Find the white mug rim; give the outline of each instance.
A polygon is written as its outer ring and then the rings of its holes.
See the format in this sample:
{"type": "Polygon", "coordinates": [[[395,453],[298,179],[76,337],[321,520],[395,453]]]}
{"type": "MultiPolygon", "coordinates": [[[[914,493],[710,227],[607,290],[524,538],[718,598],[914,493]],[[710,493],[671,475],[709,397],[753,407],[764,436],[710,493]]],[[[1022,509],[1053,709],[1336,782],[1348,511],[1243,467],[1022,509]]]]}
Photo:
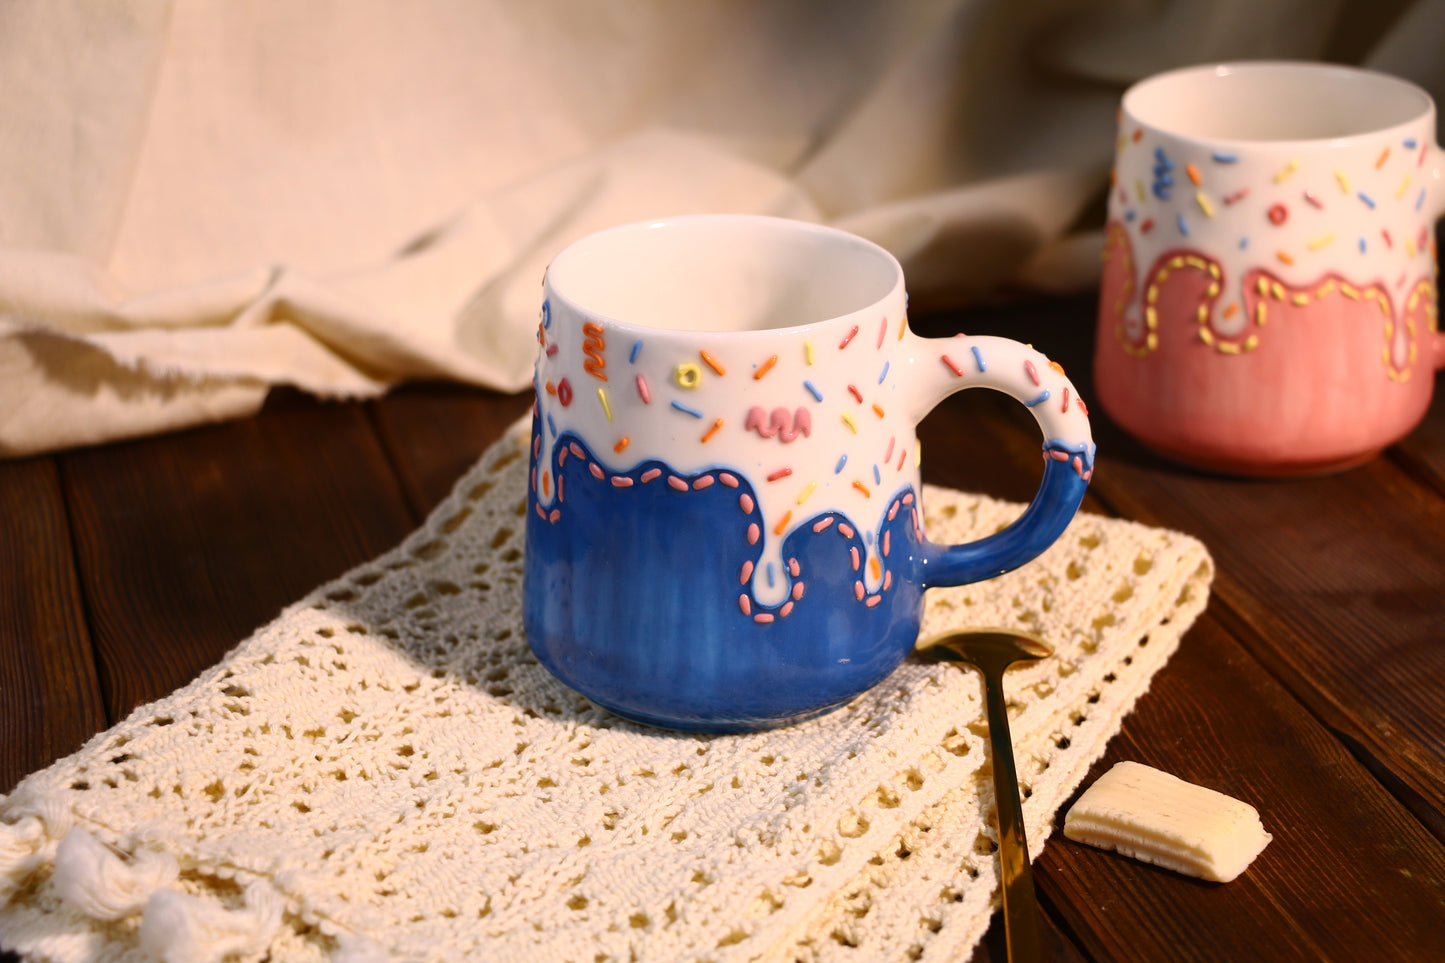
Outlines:
{"type": "Polygon", "coordinates": [[[1133,84],[1123,94],[1120,102],[1122,113],[1141,126],[1179,141],[1209,147],[1223,147],[1239,151],[1260,151],[1284,147],[1295,151],[1316,148],[1331,149],[1401,135],[1430,120],[1435,115],[1435,104],[1429,93],[1413,82],[1388,73],[1349,65],[1312,61],[1280,60],[1245,60],[1201,63],[1173,69],[1152,75],[1133,84]],[[1153,88],[1194,76],[1222,76],[1263,72],[1330,75],[1352,77],[1388,86],[1419,101],[1419,108],[1405,120],[1337,136],[1310,138],[1279,138],[1267,139],[1207,136],[1184,132],[1169,124],[1145,116],[1135,107],[1139,98],[1153,88]]]}
{"type": "Polygon", "coordinates": [[[902,266],[893,254],[877,243],[845,230],[816,222],[771,215],[740,213],[699,213],[676,215],[625,222],[590,232],[564,246],[550,261],[545,272],[544,283],[548,297],[563,302],[577,315],[611,327],[641,335],[690,337],[704,335],[710,340],[730,341],[762,336],[777,337],[817,330],[821,327],[843,324],[860,315],[874,311],[900,296],[905,284],[902,266]],[[592,245],[605,243],[610,235],[704,223],[743,225],[775,231],[781,230],[827,238],[843,247],[864,252],[887,268],[892,282],[876,297],[849,310],[798,324],[756,328],[715,330],[672,325],[648,325],[591,308],[566,290],[568,262],[592,245]]]}

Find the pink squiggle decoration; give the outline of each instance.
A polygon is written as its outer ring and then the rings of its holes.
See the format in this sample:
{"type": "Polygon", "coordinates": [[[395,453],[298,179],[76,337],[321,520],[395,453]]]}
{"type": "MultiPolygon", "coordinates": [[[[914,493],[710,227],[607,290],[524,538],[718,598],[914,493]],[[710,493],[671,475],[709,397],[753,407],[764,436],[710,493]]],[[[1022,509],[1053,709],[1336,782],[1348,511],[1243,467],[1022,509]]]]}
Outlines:
{"type": "Polygon", "coordinates": [[[749,409],[744,426],[745,431],[756,431],[759,436],[765,439],[770,439],[777,436],[781,442],[788,443],[796,439],[800,434],[806,437],[811,437],[811,415],[807,408],[799,407],[790,415],[786,408],[782,407],[775,408],[770,415],[760,406],[754,406],[749,409]]]}

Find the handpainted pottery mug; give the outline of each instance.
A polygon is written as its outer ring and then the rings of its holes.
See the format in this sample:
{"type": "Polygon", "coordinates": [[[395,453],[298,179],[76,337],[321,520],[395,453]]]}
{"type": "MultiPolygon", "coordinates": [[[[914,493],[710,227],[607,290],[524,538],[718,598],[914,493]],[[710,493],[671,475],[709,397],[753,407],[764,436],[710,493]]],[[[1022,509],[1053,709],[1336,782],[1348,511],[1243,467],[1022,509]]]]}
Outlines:
{"type": "Polygon", "coordinates": [[[1414,428],[1429,406],[1434,370],[1445,365],[1445,340],[1437,330],[1433,226],[1445,205],[1433,102],[1424,91],[1398,78],[1358,69],[1310,63],[1249,62],[1188,68],[1155,76],[1128,89],[1122,101],[1107,230],[1095,357],[1096,390],[1107,413],[1148,447],[1181,463],[1234,474],[1287,475],[1336,471],[1364,461],[1414,428]]]}
{"type": "Polygon", "coordinates": [[[525,630],[537,658],[566,684],[624,717],[668,728],[740,732],[795,722],[841,705],[880,681],[913,649],[919,629],[925,588],[987,579],[1029,561],[1056,539],[1075,514],[1092,471],[1094,452],[1086,408],[1059,367],[1031,348],[999,337],[923,339],[908,331],[903,271],[887,251],[854,235],[805,222],[757,216],[701,215],[618,227],[585,237],[560,252],[547,268],[539,336],[524,579],[525,630]],[[1001,532],[964,545],[933,545],[921,530],[918,420],[945,396],[966,386],[1000,389],[1029,407],[1043,431],[1045,464],[1040,490],[1020,519],[1001,532]]]}

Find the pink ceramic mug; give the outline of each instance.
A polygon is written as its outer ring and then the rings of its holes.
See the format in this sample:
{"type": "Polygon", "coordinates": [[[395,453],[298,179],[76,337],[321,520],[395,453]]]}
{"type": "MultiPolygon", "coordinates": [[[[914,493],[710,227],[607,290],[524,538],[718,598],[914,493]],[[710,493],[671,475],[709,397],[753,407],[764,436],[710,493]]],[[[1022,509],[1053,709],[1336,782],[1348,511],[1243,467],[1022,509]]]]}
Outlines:
{"type": "Polygon", "coordinates": [[[1425,91],[1388,75],[1325,64],[1258,62],[1187,68],[1144,80],[1123,95],[1107,228],[1095,362],[1097,397],[1112,418],[1145,444],[1175,461],[1236,474],[1281,475],[1334,471],[1363,462],[1413,429],[1428,408],[1436,368],[1445,367],[1445,338],[1437,329],[1433,224],[1445,208],[1441,150],[1435,144],[1435,107],[1425,91]]]}

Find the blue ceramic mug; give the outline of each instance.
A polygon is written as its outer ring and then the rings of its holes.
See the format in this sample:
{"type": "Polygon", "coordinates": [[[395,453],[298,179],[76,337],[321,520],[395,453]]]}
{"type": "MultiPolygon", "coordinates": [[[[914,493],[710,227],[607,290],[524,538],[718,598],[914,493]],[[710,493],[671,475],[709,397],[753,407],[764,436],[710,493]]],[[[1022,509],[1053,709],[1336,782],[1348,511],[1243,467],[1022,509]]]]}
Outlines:
{"type": "Polygon", "coordinates": [[[537,364],[524,582],[525,632],[538,659],[568,685],[623,717],[668,728],[741,732],[791,723],[837,707],[884,679],[915,646],[927,587],[963,584],[1001,574],[1034,558],[1060,535],[1080,505],[1095,457],[1086,409],[1059,367],[1026,345],[996,337],[921,339],[907,329],[903,272],[889,252],[854,235],[804,222],[755,216],[703,215],[621,226],[588,236],[558,253],[546,272],[537,364]],[[922,533],[916,423],[944,396],[968,386],[1001,389],[1029,407],[1044,432],[1045,471],[1039,491],[1024,514],[1004,531],[964,545],[934,545],[922,533]]]}

